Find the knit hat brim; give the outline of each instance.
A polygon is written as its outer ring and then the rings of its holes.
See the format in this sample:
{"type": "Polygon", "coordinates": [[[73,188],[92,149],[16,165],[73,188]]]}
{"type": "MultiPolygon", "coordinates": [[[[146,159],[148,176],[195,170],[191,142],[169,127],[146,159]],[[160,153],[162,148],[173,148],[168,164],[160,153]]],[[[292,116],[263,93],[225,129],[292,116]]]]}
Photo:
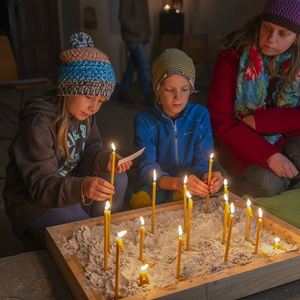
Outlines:
{"type": "Polygon", "coordinates": [[[300,26],[297,24],[281,16],[268,13],[262,13],[261,18],[262,21],[264,21],[272,23],[285,28],[295,33],[300,34],[300,26]]]}

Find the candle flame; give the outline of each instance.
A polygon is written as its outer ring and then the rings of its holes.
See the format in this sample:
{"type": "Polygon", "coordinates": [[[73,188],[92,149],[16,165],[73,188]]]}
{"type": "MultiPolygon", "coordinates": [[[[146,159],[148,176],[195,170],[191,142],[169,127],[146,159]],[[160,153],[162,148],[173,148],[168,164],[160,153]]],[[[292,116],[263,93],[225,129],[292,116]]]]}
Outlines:
{"type": "Polygon", "coordinates": [[[187,191],[186,190],[186,195],[190,200],[192,198],[191,194],[187,191]]]}
{"type": "Polygon", "coordinates": [[[187,181],[187,174],[184,178],[184,185],[186,185],[187,181]]]}
{"type": "Polygon", "coordinates": [[[232,202],[231,205],[231,214],[234,214],[234,206],[232,202]]]}
{"type": "Polygon", "coordinates": [[[228,179],[224,179],[223,183],[225,187],[226,186],[227,188],[227,183],[228,185],[227,180],[228,179]]]}
{"type": "Polygon", "coordinates": [[[148,264],[147,264],[143,266],[141,266],[140,270],[143,271],[144,271],[148,268],[148,264]]]}
{"type": "Polygon", "coordinates": [[[180,238],[182,235],[182,228],[179,224],[178,231],[180,238]]]}
{"type": "Polygon", "coordinates": [[[118,233],[117,232],[117,236],[120,238],[126,234],[127,232],[128,231],[123,231],[118,233]]]}
{"type": "Polygon", "coordinates": [[[248,198],[247,202],[247,206],[250,207],[251,206],[251,202],[248,198]]]}
{"type": "Polygon", "coordinates": [[[140,217],[141,225],[142,226],[144,226],[144,221],[143,217],[140,217]]]}
{"type": "Polygon", "coordinates": [[[153,181],[156,182],[156,171],[154,169],[153,174],[153,181]]]}
{"type": "Polygon", "coordinates": [[[277,237],[276,239],[275,237],[275,242],[278,243],[280,239],[277,237]]]}
{"type": "Polygon", "coordinates": [[[108,201],[107,201],[105,206],[105,210],[109,210],[110,206],[110,202],[108,201]]]}
{"type": "Polygon", "coordinates": [[[176,11],[176,13],[179,13],[180,12],[178,8],[176,11]]]}
{"type": "Polygon", "coordinates": [[[210,155],[210,159],[213,159],[214,154],[213,153],[210,155]]]}
{"type": "Polygon", "coordinates": [[[114,144],[112,142],[111,146],[113,151],[116,151],[116,148],[114,144]]]}
{"type": "Polygon", "coordinates": [[[262,218],[262,211],[260,207],[259,209],[259,213],[258,211],[259,215],[259,218],[262,218]]]}
{"type": "Polygon", "coordinates": [[[228,198],[227,194],[224,194],[224,199],[227,203],[228,200],[228,198]]]}
{"type": "Polygon", "coordinates": [[[166,10],[169,10],[170,9],[170,5],[168,4],[164,6],[165,11],[166,10]]]}

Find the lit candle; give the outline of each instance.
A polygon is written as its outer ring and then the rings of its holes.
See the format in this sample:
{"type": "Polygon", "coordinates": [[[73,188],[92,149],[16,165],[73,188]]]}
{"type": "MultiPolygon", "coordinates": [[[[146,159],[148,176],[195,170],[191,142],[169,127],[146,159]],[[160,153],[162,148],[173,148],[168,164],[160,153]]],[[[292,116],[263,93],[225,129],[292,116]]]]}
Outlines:
{"type": "Polygon", "coordinates": [[[189,251],[189,246],[190,234],[191,218],[192,210],[193,206],[193,202],[192,197],[188,191],[187,190],[186,194],[189,199],[188,206],[188,217],[187,234],[186,251],[189,251]]]}
{"type": "Polygon", "coordinates": [[[143,258],[143,247],[144,235],[146,231],[145,227],[144,226],[144,221],[143,217],[140,217],[141,224],[140,235],[140,251],[139,260],[141,260],[142,262],[143,258]]]}
{"type": "Polygon", "coordinates": [[[223,182],[224,188],[224,193],[228,196],[229,196],[228,185],[227,186],[227,181],[225,178],[223,182]]]}
{"type": "Polygon", "coordinates": [[[164,10],[167,12],[169,12],[170,8],[170,6],[171,5],[167,4],[164,6],[164,10]]]}
{"type": "Polygon", "coordinates": [[[233,203],[231,203],[231,207],[230,222],[228,231],[226,247],[224,259],[224,262],[227,262],[229,248],[231,235],[233,223],[234,215],[234,207],[233,203]]]}
{"type": "Polygon", "coordinates": [[[186,185],[187,181],[187,175],[186,177],[185,175],[183,184],[184,194],[184,232],[186,233],[187,228],[186,227],[186,221],[187,205],[187,199],[186,195],[187,189],[186,185]]]}
{"type": "MultiPolygon", "coordinates": [[[[115,162],[115,157],[116,149],[114,144],[112,142],[112,158],[111,173],[111,185],[114,185],[114,178],[115,162]]],[[[112,204],[112,195],[110,198],[110,210],[111,212],[112,204]]]]}
{"type": "Polygon", "coordinates": [[[104,271],[107,271],[107,259],[110,246],[110,242],[109,238],[110,238],[109,234],[110,228],[110,209],[109,211],[110,204],[109,206],[109,201],[107,201],[105,206],[104,215],[104,271]]]}
{"type": "Polygon", "coordinates": [[[140,268],[140,286],[142,286],[142,288],[145,284],[149,284],[150,282],[147,272],[147,270],[148,264],[145,265],[140,268]]]}
{"type": "Polygon", "coordinates": [[[275,238],[274,247],[274,251],[280,250],[279,249],[280,245],[279,241],[281,240],[279,238],[275,238]]]}
{"type": "Polygon", "coordinates": [[[116,242],[116,273],[115,290],[115,294],[114,298],[115,300],[119,298],[119,283],[120,265],[120,252],[123,251],[124,247],[123,243],[122,242],[122,236],[128,231],[124,231],[117,233],[116,242]]]}
{"type": "MultiPolygon", "coordinates": [[[[208,182],[208,186],[210,186],[211,176],[212,168],[213,156],[213,152],[210,157],[209,164],[208,182]]],[[[210,195],[208,192],[206,203],[206,213],[208,213],[209,207],[209,199],[210,195]]]]}
{"type": "Polygon", "coordinates": [[[181,246],[184,246],[184,241],[182,235],[182,229],[180,225],[178,229],[179,234],[178,247],[178,252],[177,267],[177,271],[176,278],[179,278],[180,276],[180,268],[181,252],[181,246]]]}
{"type": "Polygon", "coordinates": [[[156,193],[156,173],[154,169],[153,176],[153,183],[152,200],[152,229],[151,231],[153,235],[154,233],[155,217],[155,209],[156,193]]]}
{"type": "Polygon", "coordinates": [[[255,249],[254,254],[257,254],[258,250],[258,245],[260,236],[260,232],[262,229],[262,211],[260,207],[259,210],[259,216],[257,230],[256,241],[255,245],[255,249]]]}
{"type": "Polygon", "coordinates": [[[225,245],[225,241],[227,225],[228,209],[229,208],[228,197],[226,193],[224,195],[225,204],[224,213],[224,218],[223,233],[222,244],[225,245]]]}
{"type": "Polygon", "coordinates": [[[252,216],[251,202],[248,198],[247,203],[247,213],[246,228],[246,233],[245,240],[248,241],[249,230],[250,220],[250,216],[252,216]]]}

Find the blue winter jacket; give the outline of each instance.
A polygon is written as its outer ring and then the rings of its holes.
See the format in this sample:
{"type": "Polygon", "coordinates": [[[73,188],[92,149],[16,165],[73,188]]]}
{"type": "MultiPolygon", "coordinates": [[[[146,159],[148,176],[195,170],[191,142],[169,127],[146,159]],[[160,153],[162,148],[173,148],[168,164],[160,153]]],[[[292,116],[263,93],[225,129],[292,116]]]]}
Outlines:
{"type": "Polygon", "coordinates": [[[139,158],[140,165],[137,174],[137,179],[143,184],[151,186],[153,179],[153,169],[157,174],[157,183],[163,176],[182,177],[186,175],[193,174],[201,179],[203,174],[208,171],[209,165],[209,157],[213,151],[213,141],[209,114],[206,108],[198,104],[194,104],[188,103],[175,121],[166,116],[160,108],[154,107],[140,113],[135,117],[134,124],[135,133],[134,142],[135,148],[139,150],[145,147],[143,154],[139,158]]]}

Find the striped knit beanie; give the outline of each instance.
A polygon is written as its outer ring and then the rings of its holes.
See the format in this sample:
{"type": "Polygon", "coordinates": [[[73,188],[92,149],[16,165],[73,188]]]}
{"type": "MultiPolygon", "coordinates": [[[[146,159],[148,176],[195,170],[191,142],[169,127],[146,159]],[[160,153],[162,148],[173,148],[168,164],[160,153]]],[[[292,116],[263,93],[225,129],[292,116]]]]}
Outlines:
{"type": "Polygon", "coordinates": [[[114,70],[107,56],[101,51],[94,47],[93,41],[89,35],[83,32],[75,33],[70,37],[69,43],[70,49],[65,51],[60,54],[60,59],[62,60],[62,64],[59,69],[58,86],[58,96],[71,95],[80,95],[99,96],[104,97],[108,100],[113,92],[116,83],[114,70]]]}
{"type": "Polygon", "coordinates": [[[166,77],[168,75],[172,73],[178,73],[184,75],[189,81],[191,85],[191,92],[195,91],[194,90],[195,74],[195,70],[193,62],[185,53],[178,49],[167,49],[157,57],[153,62],[152,72],[153,84],[153,91],[157,94],[161,84],[166,77]]]}
{"type": "Polygon", "coordinates": [[[268,0],[264,8],[261,16],[262,20],[272,23],[285,28],[295,33],[300,34],[300,0],[268,0]]]}

